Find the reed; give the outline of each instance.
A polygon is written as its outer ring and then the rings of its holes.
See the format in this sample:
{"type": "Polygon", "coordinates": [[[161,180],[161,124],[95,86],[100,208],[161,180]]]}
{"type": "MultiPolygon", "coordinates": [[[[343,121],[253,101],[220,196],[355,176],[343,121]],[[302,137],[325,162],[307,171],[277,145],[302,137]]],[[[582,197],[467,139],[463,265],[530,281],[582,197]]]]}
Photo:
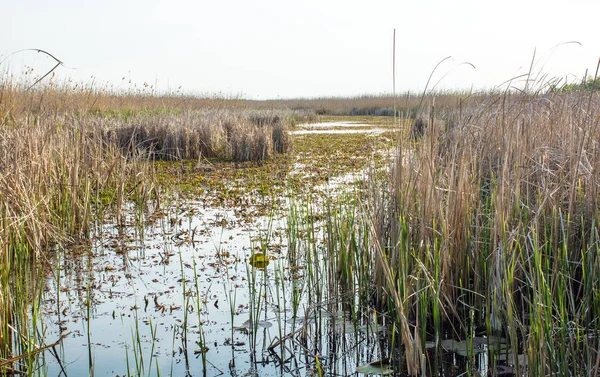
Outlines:
{"type": "Polygon", "coordinates": [[[273,112],[266,113],[265,116],[272,117],[275,121],[264,122],[259,119],[256,113],[227,110],[202,111],[186,112],[175,115],[136,115],[124,120],[120,118],[101,118],[96,122],[105,143],[117,145],[129,154],[137,152],[153,160],[200,160],[204,158],[215,158],[239,162],[265,160],[278,153],[286,153],[290,146],[288,131],[291,123],[273,112]]]}
{"type": "Polygon", "coordinates": [[[311,112],[293,112],[285,110],[241,111],[235,99],[208,98],[204,100],[171,95],[160,97],[145,90],[122,92],[71,83],[56,83],[51,81],[46,85],[37,85],[30,90],[31,78],[19,81],[3,72],[0,83],[0,304],[3,309],[0,313],[0,358],[6,359],[28,350],[20,345],[22,339],[27,339],[31,322],[26,305],[21,308],[20,303],[31,303],[40,293],[42,279],[36,278],[42,264],[49,262],[57,244],[67,245],[87,239],[99,228],[106,216],[114,216],[118,225],[128,225],[123,210],[134,205],[136,221],[142,225],[147,212],[161,207],[161,190],[157,187],[153,160],[196,160],[200,163],[210,158],[233,161],[259,161],[290,150],[288,128],[301,119],[311,119],[311,112]],[[23,330],[16,334],[15,327],[23,330]]]}
{"type": "Polygon", "coordinates": [[[128,160],[113,146],[105,145],[100,138],[88,132],[90,125],[89,121],[76,119],[71,115],[56,115],[49,117],[27,116],[21,119],[12,119],[10,124],[3,124],[0,136],[0,258],[0,288],[3,311],[0,320],[1,338],[6,339],[1,357],[10,358],[20,348],[11,343],[23,337],[27,338],[29,316],[26,311],[17,312],[13,310],[18,303],[30,303],[38,293],[42,279],[33,280],[42,264],[47,261],[57,243],[70,243],[76,240],[89,237],[96,218],[96,213],[103,213],[103,208],[110,207],[116,209],[122,201],[135,194],[148,200],[155,196],[150,165],[139,161],[128,160]],[[10,335],[10,326],[22,328],[22,333],[10,335]],[[20,284],[26,284],[25,292],[14,289],[20,284]]]}
{"type": "Polygon", "coordinates": [[[575,375],[588,373],[596,368],[595,336],[600,328],[598,306],[598,222],[599,180],[598,143],[600,139],[600,100],[595,92],[565,94],[505,94],[490,96],[473,107],[463,109],[457,123],[449,125],[427,110],[422,137],[413,138],[406,123],[386,181],[374,180],[358,215],[346,216],[343,211],[330,214],[327,236],[338,283],[344,290],[355,285],[357,297],[369,297],[380,312],[387,312],[395,322],[404,351],[403,363],[411,374],[423,373],[426,341],[440,342],[444,337],[471,338],[477,333],[504,335],[510,344],[509,354],[518,373],[575,375]],[[360,263],[368,265],[366,272],[360,263]]]}

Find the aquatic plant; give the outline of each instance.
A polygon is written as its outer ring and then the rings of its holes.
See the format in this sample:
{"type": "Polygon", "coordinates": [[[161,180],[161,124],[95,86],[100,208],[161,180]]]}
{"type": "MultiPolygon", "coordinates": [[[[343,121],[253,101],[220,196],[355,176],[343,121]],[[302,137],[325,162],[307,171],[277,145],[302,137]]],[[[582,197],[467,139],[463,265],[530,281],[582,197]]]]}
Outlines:
{"type": "Polygon", "coordinates": [[[440,121],[426,127],[420,141],[410,141],[409,131],[400,138],[395,160],[385,182],[373,182],[360,219],[339,217],[343,223],[329,229],[331,254],[344,256],[347,228],[368,240],[361,245],[370,272],[364,277],[355,263],[340,264],[339,283],[346,285],[349,277],[370,283],[357,285],[359,295],[367,294],[379,310],[390,314],[396,325],[405,354],[404,363],[411,374],[419,373],[424,369],[425,341],[439,342],[445,336],[469,338],[482,331],[489,336],[501,334],[508,338],[511,347],[507,350],[516,373],[577,375],[596,369],[595,334],[600,330],[598,256],[599,179],[598,158],[600,100],[595,93],[544,96],[507,94],[490,97],[465,110],[456,127],[445,129],[440,121]]]}
{"type": "Polygon", "coordinates": [[[254,123],[253,113],[228,110],[185,111],[179,114],[133,115],[126,120],[120,119],[98,118],[96,128],[102,132],[102,137],[107,144],[115,144],[128,153],[137,152],[152,160],[195,160],[201,162],[207,158],[218,158],[240,162],[265,160],[277,153],[285,153],[289,148],[288,124],[283,116],[271,115],[276,121],[254,123]]]}
{"type": "Polygon", "coordinates": [[[76,119],[70,114],[54,115],[45,117],[32,116],[19,119],[12,117],[10,125],[3,125],[0,137],[0,265],[0,288],[3,307],[0,324],[4,331],[0,337],[12,341],[2,342],[5,346],[0,357],[10,358],[14,352],[19,352],[19,346],[14,343],[28,338],[28,325],[30,318],[27,311],[18,312],[13,310],[16,303],[32,303],[42,286],[35,276],[46,261],[50,263],[49,257],[58,243],[74,243],[89,237],[93,232],[95,222],[110,211],[119,218],[124,202],[130,198],[137,198],[138,205],[143,208],[156,196],[155,187],[152,182],[151,164],[135,159],[127,159],[115,146],[105,145],[99,135],[90,132],[91,122],[85,119],[76,119]],[[10,327],[23,329],[17,334],[10,334],[10,327]],[[27,286],[23,292],[13,289],[21,284],[27,286]]]}

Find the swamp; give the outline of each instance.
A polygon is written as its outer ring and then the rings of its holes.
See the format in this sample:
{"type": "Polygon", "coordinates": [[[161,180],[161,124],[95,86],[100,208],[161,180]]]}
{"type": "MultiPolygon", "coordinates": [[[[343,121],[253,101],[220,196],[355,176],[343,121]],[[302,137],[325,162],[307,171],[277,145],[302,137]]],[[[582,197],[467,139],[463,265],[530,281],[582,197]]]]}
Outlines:
{"type": "Polygon", "coordinates": [[[597,376],[600,368],[600,206],[600,99],[597,91],[580,88],[490,93],[432,93],[395,99],[385,97],[323,100],[272,101],[121,94],[40,85],[32,90],[7,79],[0,84],[0,376],[319,376],[389,375],[402,376],[597,376]]]}

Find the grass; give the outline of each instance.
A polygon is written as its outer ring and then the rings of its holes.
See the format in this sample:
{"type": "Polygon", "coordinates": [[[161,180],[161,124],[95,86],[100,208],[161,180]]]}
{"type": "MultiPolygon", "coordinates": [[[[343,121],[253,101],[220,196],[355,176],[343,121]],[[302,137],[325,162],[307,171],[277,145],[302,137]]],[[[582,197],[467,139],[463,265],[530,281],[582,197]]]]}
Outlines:
{"type": "MultiPolygon", "coordinates": [[[[451,337],[470,338],[481,332],[489,336],[499,334],[507,337],[511,346],[509,353],[516,361],[521,354],[522,365],[515,361],[514,369],[534,375],[581,375],[597,369],[598,356],[595,339],[600,328],[598,306],[598,210],[598,153],[600,100],[594,92],[566,95],[492,95],[479,106],[466,112],[454,128],[443,128],[443,122],[432,122],[418,141],[412,141],[406,133],[399,141],[396,159],[385,182],[373,182],[370,194],[364,199],[360,221],[354,216],[332,215],[341,223],[329,228],[329,240],[348,239],[348,228],[357,239],[367,238],[352,255],[366,255],[368,273],[364,274],[357,261],[343,263],[340,283],[356,280],[358,297],[370,295],[378,310],[389,314],[395,323],[406,354],[403,362],[410,374],[421,373],[425,341],[451,337]]],[[[332,255],[344,256],[348,249],[342,241],[331,243],[332,255]]]]}
{"type": "Polygon", "coordinates": [[[41,267],[48,259],[57,243],[70,243],[89,237],[94,225],[95,213],[102,213],[106,206],[105,197],[110,195],[112,208],[118,208],[128,197],[141,197],[149,201],[155,196],[150,165],[141,161],[128,161],[117,149],[103,145],[101,140],[87,134],[87,122],[69,122],[69,118],[56,116],[47,118],[27,118],[2,126],[0,174],[0,257],[0,273],[2,277],[0,287],[3,311],[0,320],[1,338],[5,340],[1,357],[6,359],[12,357],[14,352],[22,352],[18,344],[23,339],[29,339],[29,314],[25,307],[21,309],[19,303],[31,303],[40,292],[41,286],[36,276],[41,267]]]}
{"type": "MultiPolygon", "coordinates": [[[[247,270],[252,354],[271,347],[258,345],[259,320],[271,305],[290,305],[293,324],[304,312],[306,324],[296,333],[284,334],[285,320],[277,317],[279,358],[301,348],[314,375],[327,375],[336,361],[327,358],[327,336],[337,337],[336,321],[350,320],[355,344],[363,342],[358,330],[364,325],[385,336],[365,337],[369,356],[389,363],[399,373],[436,375],[444,360],[449,340],[464,339],[466,373],[473,375],[481,365],[476,361],[478,337],[503,336],[510,347],[489,350],[491,374],[498,373],[499,359],[506,358],[519,375],[597,375],[600,356],[597,350],[600,312],[600,292],[598,156],[600,101],[596,92],[567,91],[542,94],[514,93],[487,94],[444,93],[429,97],[407,95],[400,99],[401,132],[390,131],[378,136],[349,134],[326,138],[321,135],[291,135],[287,132],[300,121],[348,119],[390,125],[389,109],[393,100],[390,96],[253,102],[240,99],[197,99],[180,96],[155,97],[145,88],[130,96],[64,84],[24,91],[22,86],[6,80],[0,84],[0,305],[0,357],[3,361],[24,354],[23,363],[1,366],[30,371],[38,367],[35,343],[48,343],[32,324],[37,322],[44,270],[40,267],[63,245],[82,243],[101,230],[103,220],[113,216],[119,227],[142,224],[161,213],[172,213],[170,202],[177,195],[215,207],[236,208],[240,217],[274,216],[275,209],[289,208],[287,219],[288,261],[275,263],[275,299],[267,270],[247,270]],[[331,195],[324,187],[335,184],[337,178],[355,172],[370,173],[369,179],[344,194],[331,195]],[[422,133],[410,135],[410,118],[418,113],[424,120],[422,133]],[[125,209],[134,207],[135,216],[125,216],[125,209]]],[[[153,352],[146,364],[136,329],[130,361],[137,372],[151,373],[153,352]]],[[[205,347],[206,337],[197,300],[199,346],[204,372],[210,360],[205,347]]],[[[183,313],[182,348],[187,350],[191,316],[183,313]]],[[[236,293],[228,283],[229,294],[232,340],[236,293]]],[[[264,236],[258,248],[267,256],[271,240],[264,236]]],[[[184,281],[182,305],[191,307],[184,281]]],[[[358,346],[349,351],[357,361],[363,357],[358,346]]],[[[151,323],[152,347],[158,337],[151,323]]],[[[90,348],[89,362],[100,357],[90,348]]],[[[199,297],[198,279],[192,290],[199,297]]],[[[88,327],[90,312],[93,301],[88,299],[88,327]]]]}
{"type": "MultiPolygon", "coordinates": [[[[198,163],[209,157],[226,161],[259,161],[287,151],[290,147],[287,127],[311,114],[280,111],[260,111],[244,112],[219,109],[192,111],[171,107],[167,112],[160,106],[146,107],[146,98],[140,94],[133,96],[113,96],[104,92],[52,85],[28,91],[23,83],[16,83],[4,76],[0,84],[0,304],[3,309],[0,314],[0,359],[9,360],[18,355],[35,355],[30,342],[37,337],[35,324],[39,315],[36,303],[41,293],[43,265],[53,266],[52,255],[62,245],[83,243],[94,235],[107,217],[114,217],[119,226],[132,225],[124,211],[133,207],[136,214],[133,218],[137,226],[143,226],[145,218],[161,208],[161,201],[166,199],[157,182],[153,160],[193,159],[198,163]]],[[[29,365],[17,368],[34,369],[35,357],[27,357],[29,365]]],[[[16,366],[9,363],[2,367],[7,371],[16,366]]]]}

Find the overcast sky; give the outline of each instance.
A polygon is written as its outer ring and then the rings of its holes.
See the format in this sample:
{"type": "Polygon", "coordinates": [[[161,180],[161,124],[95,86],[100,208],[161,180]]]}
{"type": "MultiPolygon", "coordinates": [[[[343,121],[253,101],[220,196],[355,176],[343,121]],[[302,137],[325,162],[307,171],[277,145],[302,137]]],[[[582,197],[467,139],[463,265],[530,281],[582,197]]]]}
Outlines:
{"type": "Polygon", "coordinates": [[[188,93],[220,93],[257,99],[372,94],[392,91],[392,34],[396,28],[396,87],[398,92],[422,90],[433,67],[446,56],[453,56],[439,67],[433,82],[446,75],[437,88],[491,88],[517,75],[526,73],[536,50],[535,73],[574,80],[583,76],[587,67],[592,74],[600,57],[600,31],[597,26],[600,13],[600,1],[510,0],[499,1],[437,0],[420,1],[238,0],[107,0],[97,1],[75,0],[0,0],[0,70],[18,74],[26,64],[40,74],[54,65],[48,57],[32,52],[13,52],[33,47],[46,50],[62,60],[66,66],[56,70],[61,75],[88,82],[94,77],[95,85],[107,85],[127,89],[134,83],[156,85],[161,91],[181,89],[188,93]],[[561,44],[574,40],[581,44],[561,44]]]}

